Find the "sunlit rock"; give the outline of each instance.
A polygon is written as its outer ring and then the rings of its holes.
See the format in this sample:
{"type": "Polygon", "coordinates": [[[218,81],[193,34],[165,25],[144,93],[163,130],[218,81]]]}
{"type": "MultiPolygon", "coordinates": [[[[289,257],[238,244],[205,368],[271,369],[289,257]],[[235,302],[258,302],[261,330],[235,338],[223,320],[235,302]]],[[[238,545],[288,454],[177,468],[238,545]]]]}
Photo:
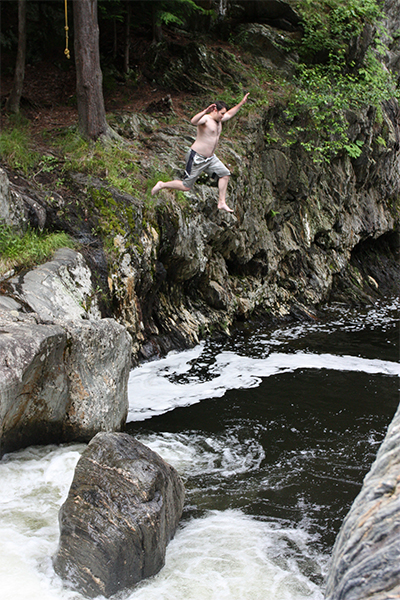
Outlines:
{"type": "Polygon", "coordinates": [[[57,443],[74,440],[89,441],[98,431],[119,431],[125,423],[128,409],[127,385],[131,363],[131,337],[123,326],[113,319],[101,318],[91,280],[91,273],[81,255],[73,250],[64,249],[57,252],[53,260],[7,282],[8,296],[2,296],[0,303],[0,454],[33,444],[57,443]]]}

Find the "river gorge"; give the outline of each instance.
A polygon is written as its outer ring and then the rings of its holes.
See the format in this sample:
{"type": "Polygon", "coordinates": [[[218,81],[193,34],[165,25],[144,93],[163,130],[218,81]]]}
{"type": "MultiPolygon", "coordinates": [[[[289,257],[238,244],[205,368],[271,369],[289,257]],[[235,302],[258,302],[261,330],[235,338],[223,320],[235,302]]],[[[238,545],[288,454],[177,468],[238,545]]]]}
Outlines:
{"type": "MultiPolygon", "coordinates": [[[[323,600],[324,584],[335,537],[372,463],[398,405],[399,341],[398,301],[388,301],[359,311],[335,305],[324,310],[320,320],[275,327],[242,325],[231,338],[204,342],[192,349],[168,354],[165,358],[132,369],[127,387],[130,399],[127,430],[176,468],[186,484],[186,502],[180,528],[168,547],[165,566],[159,574],[120,596],[129,600],[152,599],[241,599],[323,600]]],[[[67,444],[59,446],[34,446],[4,456],[0,464],[1,553],[3,558],[0,570],[3,600],[81,600],[82,596],[64,587],[51,566],[59,535],[57,515],[69,489],[75,466],[85,444],[67,444]]]]}
{"type": "MultiPolygon", "coordinates": [[[[243,2],[242,14],[202,35],[172,29],[160,43],[149,43],[136,28],[137,78],[115,81],[127,99],[106,115],[114,138],[87,144],[74,129],[53,124],[29,140],[40,148],[39,163],[29,171],[2,153],[0,169],[0,233],[15,242],[31,231],[45,238],[62,233],[68,241],[28,264],[3,258],[0,273],[0,600],[84,600],[55,574],[52,561],[59,539],[58,514],[70,487],[79,458],[97,432],[133,435],[174,467],[186,486],[186,500],[178,530],[167,548],[165,567],[156,575],[114,596],[119,600],[316,600],[332,600],[332,570],[346,583],[335,540],[347,539],[342,527],[369,482],[374,497],[391,503],[392,522],[378,517],[377,536],[394,559],[385,559],[392,582],[389,586],[377,564],[369,570],[386,594],[398,592],[399,538],[388,540],[400,528],[399,444],[392,436],[389,460],[380,461],[376,486],[370,476],[399,420],[400,169],[400,119],[399,98],[400,14],[398,0],[385,0],[375,20],[363,16],[373,3],[358,2],[358,29],[346,34],[349,3],[339,1],[336,15],[345,35],[335,55],[336,33],[318,53],[306,28],[313,23],[312,9],[302,24],[298,13],[308,2],[243,2]],[[225,124],[217,152],[231,173],[227,199],[234,213],[217,210],[215,183],[203,176],[188,193],[163,190],[155,198],[150,194],[155,181],[181,177],[183,156],[196,137],[189,118],[222,94],[232,106],[250,89],[248,101],[234,120],[225,124]]],[[[331,5],[319,15],[326,30],[331,5]]],[[[33,123],[40,111],[32,105],[33,123]]]]}

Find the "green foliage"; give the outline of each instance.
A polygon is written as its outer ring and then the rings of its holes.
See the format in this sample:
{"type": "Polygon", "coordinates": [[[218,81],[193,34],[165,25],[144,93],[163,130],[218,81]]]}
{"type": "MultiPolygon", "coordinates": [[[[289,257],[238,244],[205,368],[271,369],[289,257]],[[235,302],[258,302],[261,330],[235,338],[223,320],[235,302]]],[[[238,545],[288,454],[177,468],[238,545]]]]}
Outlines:
{"type": "Polygon", "coordinates": [[[197,14],[212,14],[212,11],[208,11],[203,8],[194,2],[194,0],[171,0],[167,1],[156,2],[156,15],[155,19],[158,26],[164,24],[168,26],[171,25],[181,26],[185,25],[186,20],[189,19],[197,14]]]}
{"type": "Polygon", "coordinates": [[[357,111],[366,106],[376,107],[379,116],[382,102],[393,97],[400,97],[394,78],[378,59],[378,55],[384,51],[383,36],[385,32],[378,20],[382,17],[381,9],[375,0],[319,0],[318,3],[310,0],[306,0],[297,6],[303,18],[305,33],[297,48],[302,59],[298,66],[296,82],[286,113],[287,118],[292,121],[288,144],[301,140],[300,144],[313,155],[314,162],[329,161],[333,156],[344,151],[356,159],[362,152],[362,145],[359,140],[353,141],[348,138],[348,124],[344,112],[350,110],[357,111]],[[349,41],[362,32],[367,23],[373,25],[376,32],[372,45],[368,50],[360,64],[347,63],[348,45],[349,41]]]}
{"type": "Polygon", "coordinates": [[[11,227],[4,224],[0,224],[0,275],[11,269],[29,268],[33,266],[49,259],[55,250],[64,247],[74,248],[74,242],[67,233],[59,232],[42,232],[29,228],[22,234],[16,231],[11,227]]]}
{"type": "Polygon", "coordinates": [[[126,3],[122,0],[98,0],[98,6],[99,18],[106,20],[114,20],[122,22],[126,13],[126,8],[125,10],[126,3]]]}
{"type": "Polygon", "coordinates": [[[29,133],[28,121],[22,115],[18,114],[9,119],[9,125],[0,132],[0,158],[12,169],[22,171],[25,175],[36,166],[40,158],[39,153],[34,150],[32,142],[29,133]]]}
{"type": "Polygon", "coordinates": [[[64,169],[81,172],[106,179],[119,190],[131,194],[138,193],[140,184],[138,177],[139,167],[134,152],[134,148],[126,143],[114,142],[105,143],[98,141],[94,143],[84,139],[75,131],[71,131],[56,142],[59,150],[64,154],[65,160],[64,169]]]}
{"type": "Polygon", "coordinates": [[[318,54],[336,56],[343,54],[346,50],[348,42],[354,37],[360,35],[366,23],[376,24],[382,16],[382,12],[376,0],[303,0],[297,4],[298,11],[302,18],[304,29],[304,34],[298,47],[301,57],[308,59],[314,59],[318,54]]]}

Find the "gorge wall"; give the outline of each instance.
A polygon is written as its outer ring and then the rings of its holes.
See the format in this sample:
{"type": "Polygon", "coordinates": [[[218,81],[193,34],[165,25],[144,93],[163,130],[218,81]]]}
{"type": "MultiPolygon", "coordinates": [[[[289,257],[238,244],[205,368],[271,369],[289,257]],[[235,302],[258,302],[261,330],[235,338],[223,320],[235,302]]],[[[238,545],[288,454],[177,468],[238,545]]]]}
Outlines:
{"type": "MultiPolygon", "coordinates": [[[[32,271],[4,274],[0,282],[0,323],[2,330],[2,371],[6,376],[0,387],[2,453],[30,444],[90,439],[97,431],[117,430],[123,426],[127,408],[126,383],[130,366],[141,360],[155,358],[173,349],[191,346],[212,333],[228,334],[237,320],[258,319],[318,318],[318,307],[325,302],[366,303],[400,292],[399,243],[400,201],[400,112],[396,100],[384,102],[381,112],[370,107],[346,113],[350,143],[359,142],[360,154],[355,157],[344,151],[328,162],[316,163],[302,146],[302,132],[295,144],[288,144],[288,130],[299,124],[287,115],[285,98],[254,102],[250,111],[226,125],[218,154],[232,172],[227,201],[235,209],[232,215],[217,210],[217,191],[208,179],[201,179],[192,192],[184,194],[162,191],[155,199],[146,194],[147,181],[159,171],[180,177],[186,148],[193,143],[195,132],[186,119],[178,118],[174,101],[167,95],[162,102],[138,113],[116,112],[111,126],[130,143],[143,186],[134,196],[113,188],[105,178],[71,171],[65,174],[64,188],[49,192],[9,170],[0,172],[0,219],[22,230],[30,223],[33,227],[66,230],[77,240],[80,252],[62,251],[53,261],[32,271]],[[51,295],[46,283],[53,278],[51,295]]],[[[246,74],[241,72],[236,58],[223,47],[215,48],[190,40],[183,49],[170,40],[165,48],[150,48],[153,81],[171,91],[204,94],[211,81],[235,82],[237,94],[247,84],[246,74]]],[[[280,48],[278,33],[269,23],[248,23],[245,27],[245,50],[252,53],[252,66],[272,70],[277,78],[293,69],[292,58],[280,48]]],[[[387,28],[392,34],[400,30],[400,18],[397,0],[386,0],[387,28]]],[[[385,62],[399,75],[399,37],[390,43],[385,62]]],[[[330,582],[341,575],[348,557],[342,548],[343,533],[330,582]]],[[[382,487],[384,500],[395,492],[392,474],[389,484],[382,487]]]]}
{"type": "MultiPolygon", "coordinates": [[[[100,339],[99,327],[121,328],[131,336],[131,363],[158,357],[174,348],[190,347],[207,335],[228,334],[237,320],[260,319],[318,318],[318,307],[325,302],[368,302],[400,292],[399,241],[400,201],[400,114],[397,100],[386,100],[380,108],[366,107],[346,112],[348,142],[360,150],[355,156],[344,147],[329,160],[317,161],[307,150],[306,115],[290,115],[283,77],[290,83],[297,57],[289,43],[301,31],[293,7],[281,2],[274,18],[287,20],[276,29],[266,16],[253,12],[259,3],[246,3],[246,18],[235,34],[241,47],[235,55],[224,44],[207,44],[200,40],[171,38],[145,49],[149,76],[155,84],[178,95],[185,89],[184,118],[170,94],[134,113],[118,110],[109,120],[136,167],[138,185],[136,195],[125,193],[109,184],[106,168],[103,177],[64,169],[57,190],[6,170],[0,170],[0,220],[23,231],[28,226],[68,231],[76,241],[83,259],[84,279],[71,279],[60,296],[58,282],[48,299],[47,283],[60,267],[52,263],[28,273],[4,273],[0,282],[2,318],[7,331],[26,319],[36,326],[62,326],[53,333],[65,337],[62,353],[91,332],[100,339]],[[232,172],[227,199],[235,213],[217,211],[217,188],[207,177],[201,177],[192,191],[185,194],[163,190],[155,197],[150,197],[151,181],[161,173],[169,178],[182,176],[184,151],[192,144],[196,131],[189,123],[195,95],[215,94],[227,87],[239,94],[254,83],[253,72],[265,78],[263,92],[248,100],[248,109],[225,124],[217,153],[232,172]],[[294,141],[289,132],[298,131],[294,141]]],[[[399,80],[399,45],[400,15],[396,1],[385,1],[387,32],[391,37],[383,60],[399,80]]],[[[351,44],[348,51],[355,62],[365,53],[372,36],[368,26],[351,44]]],[[[77,259],[73,254],[70,265],[62,267],[64,274],[74,272],[77,259]]],[[[64,389],[78,388],[72,376],[66,376],[64,389]]],[[[118,368],[127,372],[125,357],[118,368]]],[[[267,12],[274,3],[262,3],[267,12]]],[[[61,394],[63,407],[67,396],[61,394]]]]}
{"type": "MultiPolygon", "coordinates": [[[[301,31],[294,3],[246,3],[246,18],[235,33],[241,49],[235,56],[224,44],[208,44],[190,39],[170,39],[146,49],[146,76],[162,89],[168,88],[172,95],[186,92],[185,116],[178,112],[171,94],[133,114],[118,110],[109,120],[112,126],[129,145],[139,184],[136,196],[111,187],[105,172],[104,178],[70,170],[64,174],[64,186],[50,191],[9,173],[11,184],[4,183],[0,217],[22,228],[30,221],[35,227],[66,230],[76,239],[91,270],[101,316],[114,318],[132,334],[132,362],[162,355],[172,348],[192,346],[203,337],[218,332],[226,335],[237,320],[255,318],[314,318],[322,302],[366,302],[399,292],[400,146],[400,109],[395,99],[386,101],[380,109],[370,107],[346,112],[348,142],[361,149],[356,157],[342,148],[331,160],[319,162],[306,150],[305,115],[294,117],[287,113],[288,96],[281,79],[291,80],[298,55],[284,49],[301,31]],[[254,83],[251,74],[260,70],[269,81],[259,98],[249,98],[247,114],[242,111],[225,125],[217,153],[232,172],[227,198],[235,213],[230,215],[216,209],[217,190],[207,178],[201,178],[192,191],[186,194],[163,190],[154,198],[149,195],[150,181],[161,173],[170,178],[181,177],[185,152],[194,140],[195,128],[189,124],[193,95],[216,94],[226,87],[239,93],[254,83]],[[288,133],[299,130],[293,143],[288,133]]],[[[400,78],[398,62],[400,17],[396,1],[385,0],[386,28],[391,37],[383,61],[400,78]]],[[[349,46],[349,57],[360,61],[371,42],[371,27],[367,27],[349,46]]]]}
{"type": "MultiPolygon", "coordinates": [[[[397,267],[400,177],[399,132],[398,117],[394,118],[396,105],[385,107],[383,122],[377,127],[372,111],[351,115],[353,136],[364,140],[363,153],[357,160],[343,155],[328,165],[317,166],[298,148],[287,148],[277,141],[271,143],[268,132],[282,128],[283,109],[277,106],[241,121],[241,134],[221,144],[220,154],[233,173],[229,189],[229,202],[235,208],[232,216],[216,209],[216,189],[202,182],[183,199],[163,190],[153,205],[150,219],[140,233],[136,246],[130,246],[124,238],[118,239],[118,251],[111,278],[113,294],[118,298],[119,317],[133,335],[137,350],[144,358],[163,352],[177,344],[195,344],[202,335],[218,330],[228,332],[235,320],[263,314],[275,318],[314,315],[321,303],[331,300],[344,301],[366,301],[398,291],[398,271],[397,267]],[[378,145],[376,138],[385,134],[385,147],[378,145]]],[[[181,139],[190,141],[193,131],[186,126],[175,128],[157,126],[149,138],[151,145],[158,147],[160,160],[173,167],[179,163],[181,139]]]]}

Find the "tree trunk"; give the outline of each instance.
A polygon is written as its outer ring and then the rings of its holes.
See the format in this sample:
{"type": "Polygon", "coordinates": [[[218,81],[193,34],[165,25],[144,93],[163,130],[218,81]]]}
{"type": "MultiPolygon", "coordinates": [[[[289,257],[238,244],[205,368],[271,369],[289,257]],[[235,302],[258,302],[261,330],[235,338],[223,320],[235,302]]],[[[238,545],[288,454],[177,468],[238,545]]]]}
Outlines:
{"type": "Polygon", "coordinates": [[[77,87],[77,98],[79,125],[82,136],[95,141],[100,135],[109,135],[109,129],[106,120],[102,83],[102,74],[100,65],[99,44],[99,32],[97,16],[97,0],[74,0],[73,4],[74,10],[74,41],[77,87]]]}
{"type": "Polygon", "coordinates": [[[158,3],[153,1],[152,6],[152,20],[153,38],[153,42],[161,42],[163,38],[162,27],[160,23],[158,21],[158,3]]]}
{"type": "Polygon", "coordinates": [[[6,104],[6,111],[14,113],[18,113],[20,108],[20,101],[22,93],[25,71],[26,49],[26,0],[18,0],[18,47],[16,63],[13,86],[11,93],[6,104]]]}
{"type": "Polygon", "coordinates": [[[127,13],[126,17],[125,26],[125,34],[124,69],[124,74],[128,74],[129,70],[130,52],[130,31],[131,15],[132,11],[131,4],[130,0],[126,0],[127,13]]]}

